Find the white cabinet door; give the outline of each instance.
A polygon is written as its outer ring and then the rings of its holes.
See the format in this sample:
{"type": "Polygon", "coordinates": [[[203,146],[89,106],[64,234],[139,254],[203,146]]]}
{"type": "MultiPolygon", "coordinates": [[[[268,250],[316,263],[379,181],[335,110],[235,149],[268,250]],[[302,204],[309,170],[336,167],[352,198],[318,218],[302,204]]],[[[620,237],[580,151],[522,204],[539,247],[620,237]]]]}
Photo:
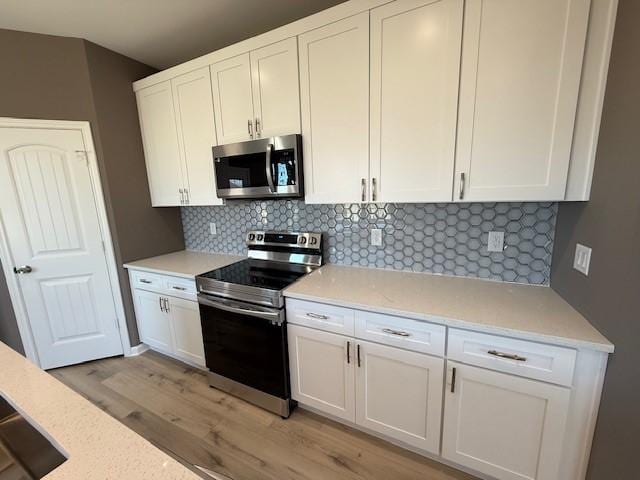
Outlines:
{"type": "Polygon", "coordinates": [[[214,114],[209,67],[205,67],[195,71],[182,75],[171,80],[175,112],[177,121],[178,142],[185,169],[184,181],[185,197],[186,203],[190,205],[221,205],[223,201],[217,198],[212,157],[212,148],[216,143],[214,114]]]}
{"type": "Polygon", "coordinates": [[[371,200],[382,202],[438,202],[451,201],[454,165],[463,7],[463,0],[401,0],[371,10],[371,200]]]}
{"type": "Polygon", "coordinates": [[[200,317],[199,306],[197,302],[172,297],[168,299],[171,322],[171,326],[173,334],[173,353],[178,357],[184,360],[197,365],[205,366],[205,361],[203,339],[200,317]]]}
{"type": "Polygon", "coordinates": [[[369,13],[365,12],[308,32],[299,37],[301,103],[305,185],[305,202],[310,203],[329,203],[362,202],[368,198],[367,189],[369,170],[369,13]]]}
{"type": "Polygon", "coordinates": [[[183,187],[182,161],[179,151],[177,130],[176,126],[171,81],[167,81],[141,90],[136,93],[145,155],[152,205],[157,206],[176,206],[181,204],[180,191],[183,187]]]}
{"type": "Polygon", "coordinates": [[[520,201],[563,200],[565,192],[589,11],[590,0],[467,0],[465,7],[465,22],[461,73],[460,102],[454,199],[458,201],[520,201]]]}
{"type": "Polygon", "coordinates": [[[254,123],[257,137],[267,137],[290,134],[300,133],[300,107],[298,61],[297,39],[293,37],[282,41],[250,52],[253,97],[254,105],[254,123]]]}
{"type": "Polygon", "coordinates": [[[570,396],[570,389],[448,361],[448,379],[445,391],[445,406],[442,456],[449,460],[502,480],[559,480],[558,470],[563,450],[563,443],[570,396]],[[455,378],[453,393],[451,386],[454,368],[455,378]]]}
{"type": "Polygon", "coordinates": [[[214,97],[214,105],[217,139],[219,144],[235,143],[252,139],[254,134],[253,117],[253,104],[251,86],[250,63],[250,57],[248,53],[216,63],[211,66],[211,79],[214,97]]]}
{"type": "Polygon", "coordinates": [[[293,325],[288,325],[288,341],[290,365],[292,397],[301,403],[315,408],[319,410],[350,421],[355,421],[355,388],[354,355],[355,345],[353,339],[304,327],[293,325]]]}
{"type": "Polygon", "coordinates": [[[166,298],[154,293],[142,290],[134,289],[133,292],[135,310],[139,331],[141,341],[156,349],[169,353],[173,350],[172,343],[172,336],[170,324],[170,316],[164,308],[163,299],[166,298]]]}
{"type": "Polygon", "coordinates": [[[444,359],[366,342],[358,341],[356,356],[357,371],[356,376],[356,415],[357,424],[397,439],[421,449],[435,454],[439,453],[444,359]]]}

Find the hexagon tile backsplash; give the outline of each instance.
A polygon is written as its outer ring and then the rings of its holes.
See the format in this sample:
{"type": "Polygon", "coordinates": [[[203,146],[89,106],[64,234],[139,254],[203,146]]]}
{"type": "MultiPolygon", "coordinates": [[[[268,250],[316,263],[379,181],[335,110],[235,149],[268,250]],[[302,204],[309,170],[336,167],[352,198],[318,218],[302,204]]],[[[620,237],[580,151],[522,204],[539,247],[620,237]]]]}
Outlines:
{"type": "Polygon", "coordinates": [[[307,205],[301,200],[268,200],[262,201],[230,201],[222,207],[185,207],[181,208],[186,248],[190,250],[222,253],[247,254],[244,241],[247,230],[262,230],[315,231],[324,233],[325,262],[330,263],[474,277],[513,282],[545,285],[549,283],[557,207],[557,203],[390,204],[365,204],[307,205]],[[487,252],[488,231],[504,231],[505,248],[503,252],[487,252]],[[382,229],[383,242],[381,247],[370,245],[370,231],[373,227],[382,229]],[[210,235],[209,222],[216,222],[218,235],[210,235]]]}

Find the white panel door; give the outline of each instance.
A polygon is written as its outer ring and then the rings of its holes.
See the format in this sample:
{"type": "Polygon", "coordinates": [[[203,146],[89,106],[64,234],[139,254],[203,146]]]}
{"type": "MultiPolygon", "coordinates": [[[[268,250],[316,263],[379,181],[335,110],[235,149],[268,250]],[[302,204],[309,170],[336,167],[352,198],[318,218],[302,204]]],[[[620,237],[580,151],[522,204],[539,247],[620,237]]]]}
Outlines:
{"type": "Polygon", "coordinates": [[[205,366],[205,360],[202,330],[198,303],[173,297],[168,297],[168,304],[171,320],[171,327],[173,334],[173,351],[175,355],[187,361],[200,366],[205,366]]]}
{"type": "Polygon", "coordinates": [[[369,176],[369,12],[360,14],[305,33],[299,37],[301,107],[304,158],[305,198],[306,203],[329,203],[362,202],[368,199],[367,187],[369,176]]]}
{"type": "Polygon", "coordinates": [[[152,205],[156,207],[167,206],[179,206],[182,202],[180,191],[183,187],[183,171],[182,160],[178,143],[178,136],[175,118],[171,81],[167,81],[141,90],[136,93],[150,190],[152,205]]]}
{"type": "Polygon", "coordinates": [[[354,355],[355,345],[353,339],[304,327],[293,325],[288,325],[288,342],[290,361],[290,366],[292,397],[302,404],[310,406],[322,411],[350,421],[355,421],[355,388],[354,355]]]}
{"type": "Polygon", "coordinates": [[[360,425],[397,439],[421,449],[435,454],[439,454],[442,405],[444,359],[366,342],[358,341],[356,356],[357,371],[356,376],[356,422],[360,425]]]}
{"type": "Polygon", "coordinates": [[[293,37],[263,48],[250,52],[254,113],[254,123],[257,137],[267,137],[290,134],[300,133],[300,106],[297,37],[293,37]]]}
{"type": "Polygon", "coordinates": [[[4,260],[16,266],[28,266],[33,270],[17,277],[41,366],[51,368],[122,354],[123,350],[119,334],[113,289],[110,281],[88,162],[83,152],[86,148],[80,130],[54,130],[15,128],[1,128],[0,133],[0,213],[11,257],[4,260]]]}
{"type": "Polygon", "coordinates": [[[468,0],[465,5],[465,22],[461,74],[460,104],[454,199],[458,201],[520,201],[563,200],[565,192],[589,12],[590,0],[468,0]]]}
{"type": "Polygon", "coordinates": [[[185,170],[184,180],[185,198],[186,203],[190,205],[222,205],[222,200],[217,198],[212,153],[212,147],[216,145],[216,139],[213,103],[209,68],[205,67],[195,71],[182,75],[171,80],[178,133],[178,142],[185,170]]]}
{"type": "Polygon", "coordinates": [[[254,137],[253,112],[253,105],[251,85],[250,62],[250,57],[248,53],[216,63],[211,66],[211,76],[214,98],[214,105],[217,139],[219,144],[226,144],[250,140],[254,137]]]}
{"type": "Polygon", "coordinates": [[[454,170],[456,125],[458,102],[459,72],[462,32],[463,0],[400,0],[372,10],[371,17],[371,200],[383,202],[438,202],[451,201],[454,170]]]}
{"type": "Polygon", "coordinates": [[[502,480],[559,480],[558,470],[561,459],[570,395],[570,389],[448,361],[448,382],[445,388],[445,405],[442,456],[449,460],[502,480]],[[455,381],[453,391],[451,385],[455,367],[455,381]]]}
{"type": "Polygon", "coordinates": [[[156,293],[143,290],[134,289],[133,293],[135,310],[139,333],[141,341],[153,348],[169,353],[171,353],[173,349],[170,314],[166,311],[166,298],[156,293]]]}

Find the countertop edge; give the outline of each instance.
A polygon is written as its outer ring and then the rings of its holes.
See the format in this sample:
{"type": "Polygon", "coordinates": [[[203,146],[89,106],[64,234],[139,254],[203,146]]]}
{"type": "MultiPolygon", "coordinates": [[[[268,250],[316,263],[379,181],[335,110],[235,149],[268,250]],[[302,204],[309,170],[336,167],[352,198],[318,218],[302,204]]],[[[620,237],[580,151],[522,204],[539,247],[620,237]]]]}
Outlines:
{"type": "Polygon", "coordinates": [[[552,345],[581,349],[586,349],[610,354],[614,352],[615,346],[610,343],[598,343],[576,340],[566,337],[556,337],[523,330],[519,330],[496,327],[470,321],[432,315],[422,313],[375,306],[310,295],[289,292],[285,289],[283,293],[286,298],[296,299],[321,303],[343,307],[403,317],[421,321],[442,324],[448,327],[467,329],[510,337],[518,339],[534,341],[545,343],[552,345]]]}
{"type": "MultiPolygon", "coordinates": [[[[182,278],[189,279],[194,279],[198,274],[189,274],[178,272],[161,269],[154,268],[141,266],[128,263],[127,264],[123,264],[123,268],[130,270],[142,271],[164,275],[182,278]]],[[[201,273],[206,273],[205,271],[201,273]]]]}

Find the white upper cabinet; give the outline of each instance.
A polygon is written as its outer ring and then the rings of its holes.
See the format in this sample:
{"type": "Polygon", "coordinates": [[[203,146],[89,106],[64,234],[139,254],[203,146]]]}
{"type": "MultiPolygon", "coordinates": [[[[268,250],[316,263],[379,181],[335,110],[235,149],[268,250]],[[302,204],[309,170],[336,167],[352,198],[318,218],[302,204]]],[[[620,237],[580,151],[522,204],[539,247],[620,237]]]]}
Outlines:
{"type": "Polygon", "coordinates": [[[209,68],[203,68],[180,76],[172,80],[173,98],[177,122],[179,148],[182,156],[184,174],[183,193],[184,202],[189,205],[222,205],[222,200],[217,198],[212,155],[212,148],[216,143],[216,138],[210,77],[209,68]]]}
{"type": "Polygon", "coordinates": [[[171,206],[180,205],[182,200],[180,191],[183,187],[183,176],[181,156],[179,152],[177,129],[175,120],[172,90],[170,80],[141,90],[136,93],[146,162],[152,206],[171,206]]]}
{"type": "Polygon", "coordinates": [[[431,202],[452,201],[460,55],[462,36],[463,0],[402,0],[371,10],[371,200],[383,202],[431,202]]]}
{"type": "Polygon", "coordinates": [[[214,96],[215,118],[219,144],[235,143],[252,139],[254,134],[253,106],[250,69],[250,56],[248,53],[216,63],[211,66],[211,78],[214,96]]]}
{"type": "Polygon", "coordinates": [[[307,203],[337,203],[366,201],[369,175],[369,13],[365,12],[308,32],[299,37],[300,59],[300,81],[305,184],[305,199],[307,203]]]}
{"type": "Polygon", "coordinates": [[[296,37],[292,37],[283,41],[211,65],[211,78],[213,87],[216,124],[219,144],[240,142],[263,137],[300,133],[300,108],[296,37]]]}
{"type": "Polygon", "coordinates": [[[454,199],[458,201],[535,201],[564,199],[571,149],[586,33],[589,17],[590,0],[467,0],[465,8],[465,24],[462,56],[460,102],[454,199]]]}
{"type": "Polygon", "coordinates": [[[257,137],[269,137],[300,132],[300,106],[298,64],[297,39],[293,37],[251,52],[250,56],[251,68],[255,133],[257,137]]]}

